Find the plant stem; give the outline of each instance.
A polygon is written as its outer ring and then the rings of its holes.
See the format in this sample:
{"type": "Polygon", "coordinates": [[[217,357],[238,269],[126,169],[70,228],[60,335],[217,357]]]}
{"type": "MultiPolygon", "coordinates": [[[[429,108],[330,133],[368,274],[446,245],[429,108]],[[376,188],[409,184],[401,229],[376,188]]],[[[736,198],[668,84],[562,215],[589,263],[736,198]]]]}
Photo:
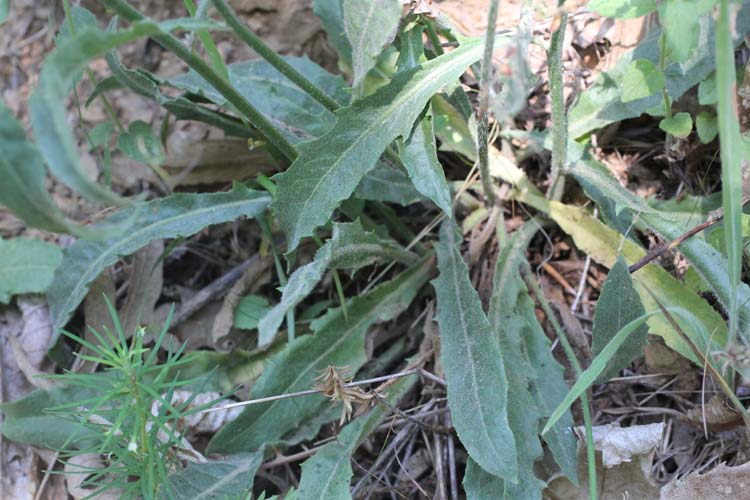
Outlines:
{"type": "MultiPolygon", "coordinates": [[[[562,346],[567,357],[577,377],[581,376],[583,370],[567,337],[538,285],[527,261],[523,260],[522,269],[524,280],[529,288],[536,297],[562,346]]],[[[590,405],[587,393],[583,392],[580,397],[586,435],[589,487],[589,495],[591,500],[596,500],[598,496],[595,455],[590,405]]]]}
{"type": "Polygon", "coordinates": [[[495,28],[498,12],[499,0],[491,0],[488,16],[483,56],[481,66],[479,97],[478,144],[478,159],[485,198],[490,205],[494,205],[496,200],[492,180],[489,173],[488,161],[489,137],[489,93],[493,71],[492,58],[494,46],[495,28]]]}
{"type": "Polygon", "coordinates": [[[734,343],[738,327],[738,292],[742,268],[742,207],[743,189],[740,130],[736,107],[736,80],[734,46],[732,38],[733,24],[732,16],[733,9],[730,0],[720,0],[719,17],[716,24],[716,87],[718,98],[717,110],[720,146],[722,188],[722,204],[724,211],[725,223],[724,240],[728,263],[728,272],[732,294],[730,300],[728,313],[729,319],[729,340],[734,343]]]}
{"type": "MultiPolygon", "coordinates": [[[[175,37],[169,33],[154,34],[152,38],[166,49],[172,52],[202,77],[225,98],[274,146],[291,162],[296,158],[297,152],[293,145],[246,99],[226,80],[219,75],[211,66],[198,56],[194,54],[175,37]]],[[[140,21],[147,19],[124,0],[102,0],[105,5],[130,22],[140,21]]]]}
{"type": "MultiPolygon", "coordinates": [[[[560,17],[560,23],[558,29],[552,33],[548,55],[548,64],[551,110],[552,144],[551,167],[551,182],[547,194],[548,198],[557,201],[561,200],[565,184],[564,168],[567,161],[567,142],[568,138],[567,121],[564,98],[564,92],[562,51],[567,20],[567,14],[563,13],[560,17]]],[[[558,7],[562,7],[562,1],[559,1],[558,7]]]]}
{"type": "MultiPolygon", "coordinates": [[[[659,66],[660,70],[661,70],[663,74],[666,66],[666,38],[665,33],[663,30],[659,40],[660,48],[660,57],[659,66]]],[[[664,114],[666,118],[672,118],[671,106],[668,92],[666,86],[662,90],[663,101],[664,109],[664,114]]]]}
{"type": "Polygon", "coordinates": [[[212,0],[215,7],[235,33],[249,46],[276,69],[317,101],[331,111],[338,109],[338,103],[283,59],[270,48],[241,21],[225,0],[212,0]]]}

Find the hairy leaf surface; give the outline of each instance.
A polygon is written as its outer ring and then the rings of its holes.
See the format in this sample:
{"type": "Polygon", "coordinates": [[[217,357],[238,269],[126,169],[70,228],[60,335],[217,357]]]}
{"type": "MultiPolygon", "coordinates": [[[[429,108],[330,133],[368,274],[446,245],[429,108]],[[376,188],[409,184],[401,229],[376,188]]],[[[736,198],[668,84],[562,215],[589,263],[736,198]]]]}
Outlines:
{"type": "Polygon", "coordinates": [[[405,250],[397,243],[391,240],[382,239],[373,233],[365,231],[358,220],[352,223],[340,223],[334,224],[332,236],[316,253],[314,261],[297,269],[292,274],[284,288],[281,301],[268,312],[259,323],[259,346],[265,346],[271,342],[289,310],[293,308],[311,293],[322,277],[326,269],[333,268],[355,269],[367,266],[384,259],[391,260],[411,265],[418,259],[417,255],[405,250]]]}
{"type": "Polygon", "coordinates": [[[337,123],[320,139],[299,145],[299,155],[289,169],[279,176],[277,195],[273,205],[280,226],[287,235],[289,251],[295,249],[301,238],[311,235],[315,228],[325,223],[339,203],[349,197],[367,172],[373,168],[379,156],[395,138],[409,136],[414,123],[430,98],[442,87],[458,78],[466,68],[480,57],[482,46],[479,40],[468,40],[458,48],[411,70],[398,73],[389,84],[367,97],[337,112],[337,123]]]}
{"type": "MultiPolygon", "coordinates": [[[[592,334],[592,353],[597,356],[609,342],[626,324],[644,315],[645,311],[638,295],[634,288],[626,261],[620,256],[610,270],[596,304],[592,334]]],[[[621,347],[611,359],[605,371],[600,375],[600,380],[605,381],[617,375],[620,370],[628,365],[635,359],[643,354],[643,348],[647,341],[648,329],[646,325],[642,325],[631,334],[627,343],[621,347]]]]}
{"type": "Polygon", "coordinates": [[[516,442],[508,423],[507,393],[508,389],[503,360],[497,339],[482,308],[480,299],[469,278],[467,266],[460,255],[453,223],[445,223],[441,229],[441,240],[436,246],[440,276],[432,282],[437,298],[437,318],[440,328],[442,360],[448,386],[448,400],[454,425],[459,437],[472,458],[486,471],[515,483],[518,476],[516,442]]]}
{"type": "Polygon", "coordinates": [[[248,189],[237,183],[230,192],[206,194],[179,194],[124,209],[107,218],[103,223],[116,224],[124,220],[134,220],[133,229],[112,238],[101,241],[80,240],[65,250],[63,260],[48,291],[48,297],[56,336],[67,322],[70,316],[86,295],[90,283],[107,267],[116,263],[120,256],[129,255],[153,240],[189,236],[210,225],[234,220],[242,216],[255,217],[262,213],[270,202],[270,197],[265,193],[248,189]]]}
{"type": "MultiPolygon", "coordinates": [[[[312,323],[313,335],[305,335],[295,339],[282,351],[273,357],[252,390],[251,395],[253,399],[310,389],[320,372],[330,365],[337,366],[349,366],[352,374],[366,361],[364,346],[365,335],[370,326],[378,322],[391,319],[408,306],[421,286],[428,278],[433,263],[428,259],[416,265],[393,280],[377,287],[367,294],[350,300],[347,306],[348,318],[344,316],[342,308],[331,309],[326,315],[312,323]]],[[[325,399],[322,395],[317,394],[297,398],[281,400],[249,406],[234,420],[221,429],[214,437],[209,445],[209,452],[232,452],[258,449],[266,443],[276,443],[288,432],[299,427],[301,423],[313,416],[325,399]]]]}
{"type": "Polygon", "coordinates": [[[252,493],[253,482],[255,474],[263,459],[263,449],[253,453],[243,453],[229,456],[220,460],[212,460],[202,463],[190,463],[183,469],[169,475],[167,479],[169,484],[160,486],[157,498],[173,500],[193,500],[241,497],[252,493]]]}
{"type": "Polygon", "coordinates": [[[450,218],[452,217],[451,198],[450,192],[442,165],[438,162],[436,144],[431,111],[416,124],[410,136],[406,141],[399,144],[400,157],[416,189],[432,201],[450,218]]]}
{"type": "Polygon", "coordinates": [[[376,64],[378,57],[386,46],[392,41],[396,33],[401,15],[402,7],[402,0],[343,0],[342,7],[344,31],[351,47],[353,74],[353,87],[359,87],[367,74],[376,64]]]}

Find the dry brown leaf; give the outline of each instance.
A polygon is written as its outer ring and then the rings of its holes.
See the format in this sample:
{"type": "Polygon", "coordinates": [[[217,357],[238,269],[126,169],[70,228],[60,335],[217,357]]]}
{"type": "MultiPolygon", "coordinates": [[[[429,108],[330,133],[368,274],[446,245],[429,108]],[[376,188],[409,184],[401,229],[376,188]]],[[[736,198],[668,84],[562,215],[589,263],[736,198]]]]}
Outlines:
{"type": "MultiPolygon", "coordinates": [[[[610,468],[625,462],[629,462],[635,457],[650,455],[658,445],[662,437],[665,426],[664,422],[655,424],[637,425],[623,428],[616,424],[609,424],[601,426],[594,426],[592,430],[595,449],[602,452],[602,462],[605,467],[610,468]]],[[[585,428],[576,426],[575,431],[582,440],[585,436],[585,428]]]]}
{"type": "Polygon", "coordinates": [[[721,464],[705,474],[691,473],[681,479],[672,482],[662,487],[660,500],[750,500],[750,462],[736,467],[731,467],[721,464]]]}
{"type": "MultiPolygon", "coordinates": [[[[594,427],[594,440],[596,451],[596,464],[597,482],[600,500],[657,500],[659,496],[659,489],[649,477],[652,453],[661,438],[664,424],[653,424],[626,428],[610,425],[594,427]]],[[[589,500],[586,446],[581,443],[578,452],[578,474],[580,483],[577,488],[566,478],[558,474],[548,480],[548,487],[545,491],[545,497],[557,500],[589,500]]],[[[575,429],[579,437],[585,434],[585,430],[581,427],[575,429]]]]}
{"type": "Polygon", "coordinates": [[[261,148],[250,149],[247,140],[236,138],[206,139],[196,142],[178,131],[172,134],[168,139],[166,155],[163,167],[172,177],[169,182],[173,187],[191,185],[224,183],[254,177],[259,173],[269,175],[276,171],[276,167],[266,151],[261,148]]]}
{"type": "Polygon", "coordinates": [[[84,498],[91,498],[95,500],[118,500],[121,496],[120,491],[115,489],[109,490],[95,496],[91,496],[95,489],[85,487],[82,483],[91,473],[91,469],[100,469],[104,467],[104,463],[101,456],[97,454],[82,454],[75,455],[67,460],[64,468],[67,491],[75,500],[80,500],[84,498]]]}
{"type": "Polygon", "coordinates": [[[687,421],[699,428],[704,428],[710,432],[722,432],[735,429],[743,425],[742,417],[739,412],[725,404],[724,398],[714,395],[703,405],[699,405],[687,411],[686,416],[687,421]]]}
{"type": "Polygon", "coordinates": [[[126,301],[119,313],[120,320],[123,326],[125,335],[129,338],[139,325],[150,325],[154,320],[154,312],[156,304],[161,294],[163,283],[163,262],[160,258],[164,250],[163,240],[154,240],[134,254],[126,301]]]}
{"type": "Polygon", "coordinates": [[[264,258],[260,258],[254,261],[245,271],[242,276],[231,288],[225,297],[220,310],[215,316],[211,330],[211,341],[214,348],[221,351],[228,351],[229,346],[222,342],[222,339],[227,336],[230,332],[234,323],[234,315],[237,304],[247,290],[251,287],[255,288],[262,283],[262,279],[270,263],[270,255],[264,258]]]}

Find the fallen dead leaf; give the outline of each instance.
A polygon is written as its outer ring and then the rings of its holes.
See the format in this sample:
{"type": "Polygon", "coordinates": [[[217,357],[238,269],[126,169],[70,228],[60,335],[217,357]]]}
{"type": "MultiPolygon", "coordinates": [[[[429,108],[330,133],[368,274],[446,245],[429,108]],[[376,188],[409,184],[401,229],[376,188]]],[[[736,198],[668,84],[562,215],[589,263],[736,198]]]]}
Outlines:
{"type": "Polygon", "coordinates": [[[736,467],[731,467],[721,464],[705,474],[691,473],[681,479],[676,480],[662,487],[661,491],[660,500],[750,500],[750,462],[736,467]]]}

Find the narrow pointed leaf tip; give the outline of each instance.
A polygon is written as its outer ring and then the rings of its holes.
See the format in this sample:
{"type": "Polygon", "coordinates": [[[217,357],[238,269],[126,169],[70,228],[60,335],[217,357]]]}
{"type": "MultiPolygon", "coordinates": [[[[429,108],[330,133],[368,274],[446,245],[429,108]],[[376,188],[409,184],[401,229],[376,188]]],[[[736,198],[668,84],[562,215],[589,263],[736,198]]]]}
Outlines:
{"type": "Polygon", "coordinates": [[[454,223],[442,225],[440,242],[435,245],[438,258],[439,277],[432,281],[437,297],[437,319],[440,329],[442,360],[448,386],[448,401],[454,425],[459,437],[473,459],[486,471],[507,480],[516,483],[518,475],[516,443],[508,422],[507,409],[507,382],[500,348],[481,305],[481,301],[469,278],[468,269],[458,250],[454,223]]]}
{"type": "Polygon", "coordinates": [[[273,206],[280,226],[288,237],[290,251],[295,249],[301,239],[311,235],[315,229],[326,222],[339,203],[349,197],[366,174],[373,169],[379,157],[390,143],[398,137],[408,138],[415,122],[431,97],[443,87],[459,78],[466,68],[480,58],[482,50],[481,40],[473,39],[466,41],[457,49],[429,61],[411,70],[399,72],[390,83],[373,94],[337,112],[337,123],[319,139],[299,145],[299,155],[287,171],[279,176],[278,191],[273,206]]]}

